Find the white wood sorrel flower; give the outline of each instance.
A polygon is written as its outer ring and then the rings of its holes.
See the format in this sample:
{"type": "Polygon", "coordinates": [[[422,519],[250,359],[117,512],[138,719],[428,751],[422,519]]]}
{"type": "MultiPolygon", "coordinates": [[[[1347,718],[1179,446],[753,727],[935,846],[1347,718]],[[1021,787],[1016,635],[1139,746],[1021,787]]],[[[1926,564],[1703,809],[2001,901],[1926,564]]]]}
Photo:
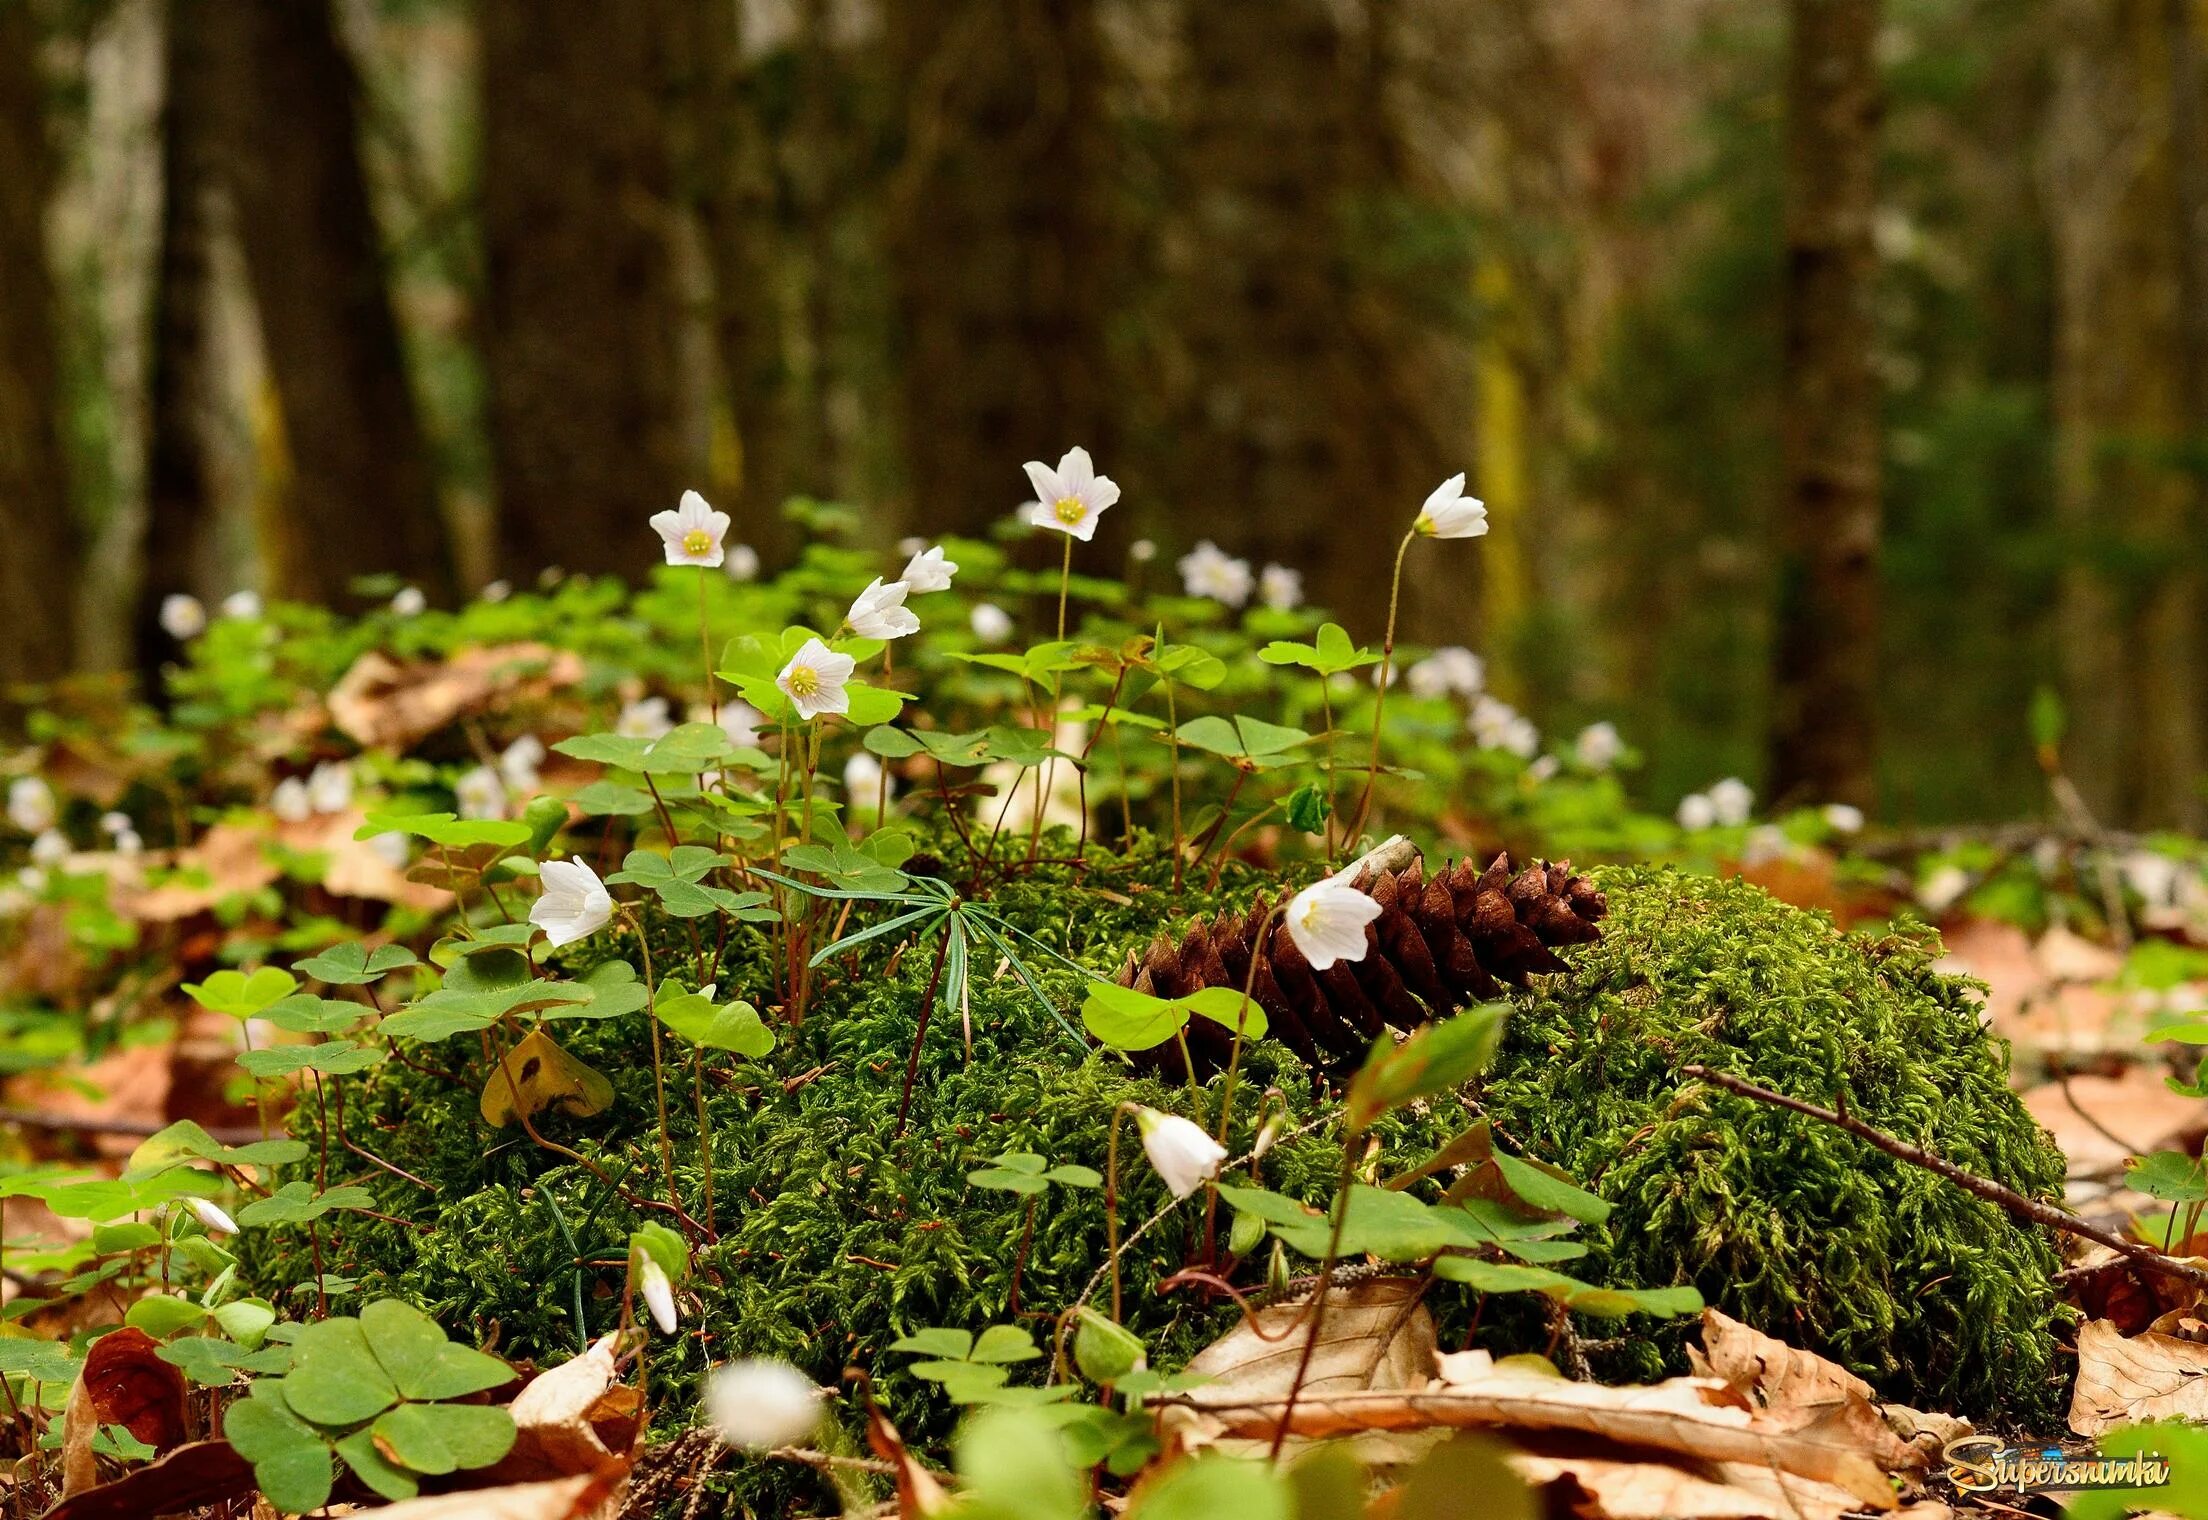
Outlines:
{"type": "Polygon", "coordinates": [[[236,1235],[240,1228],[227,1212],[210,1200],[195,1196],[188,1196],[183,1201],[184,1205],[211,1235],[236,1235]]]}
{"type": "Polygon", "coordinates": [[[180,642],[188,641],[203,632],[207,624],[206,608],[196,597],[182,593],[172,593],[163,598],[159,611],[160,626],[172,638],[180,642]]]}
{"type": "Polygon", "coordinates": [[[801,719],[809,721],[823,714],[848,713],[849,701],[845,688],[856,665],[853,657],[831,650],[817,638],[812,638],[795,653],[777,677],[776,684],[791,701],[801,719]]]}
{"type": "Polygon", "coordinates": [[[911,588],[903,581],[885,582],[876,577],[851,605],[846,620],[848,626],[862,637],[886,640],[893,640],[917,632],[920,626],[918,618],[903,604],[911,588]]]}
{"type": "Polygon", "coordinates": [[[796,1368],[780,1360],[760,1358],[731,1362],[712,1373],[705,1399],[707,1416],[721,1439],[731,1446],[757,1451],[796,1444],[810,1437],[819,1425],[821,1414],[821,1389],[796,1368]]]}
{"type": "Polygon", "coordinates": [[[730,515],[715,509],[695,490],[684,491],[678,509],[654,514],[649,520],[650,526],[662,537],[667,565],[692,565],[712,568],[722,566],[724,558],[723,541],[731,525],[730,515]]]}
{"type": "Polygon", "coordinates": [[[933,546],[912,555],[899,578],[913,594],[923,594],[949,589],[959,568],[957,563],[948,560],[941,546],[933,546]]]}
{"type": "Polygon", "coordinates": [[[665,1269],[649,1254],[642,1255],[638,1278],[639,1291],[647,1306],[654,1322],[663,1334],[672,1334],[677,1330],[678,1316],[671,1282],[665,1269]]]}
{"type": "Polygon", "coordinates": [[[1419,533],[1432,537],[1454,539],[1481,536],[1488,531],[1487,513],[1483,502],[1464,493],[1466,478],[1460,471],[1434,490],[1425,501],[1414,526],[1419,533]]]}
{"type": "Polygon", "coordinates": [[[1037,495],[1038,509],[1032,521],[1044,528],[1065,533],[1084,542],[1092,540],[1099,516],[1120,499],[1120,488],[1111,478],[1097,474],[1086,448],[1075,446],[1063,456],[1055,470],[1038,461],[1027,461],[1024,468],[1037,495]]]}
{"type": "Polygon", "coordinates": [[[1177,1200],[1186,1198],[1217,1173],[1226,1156],[1226,1151],[1197,1125],[1187,1119],[1139,1105],[1134,1111],[1146,1155],[1177,1200]]]}
{"type": "Polygon", "coordinates": [[[1357,867],[1322,879],[1293,896],[1284,914],[1284,924],[1290,939],[1315,971],[1323,971],[1342,961],[1362,961],[1368,950],[1366,926],[1381,915],[1383,907],[1370,896],[1349,885],[1348,879],[1357,867]]]}
{"type": "Polygon", "coordinates": [[[539,867],[543,890],[529,913],[529,921],[543,930],[550,945],[555,948],[589,936],[611,921],[613,906],[609,893],[593,869],[578,856],[565,862],[547,860],[539,867]]]}

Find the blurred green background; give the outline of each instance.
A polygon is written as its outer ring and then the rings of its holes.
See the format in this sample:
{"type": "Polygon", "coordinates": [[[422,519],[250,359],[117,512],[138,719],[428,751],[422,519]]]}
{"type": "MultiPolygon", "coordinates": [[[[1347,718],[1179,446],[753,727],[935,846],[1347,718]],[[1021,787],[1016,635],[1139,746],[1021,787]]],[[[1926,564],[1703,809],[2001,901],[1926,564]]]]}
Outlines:
{"type": "Polygon", "coordinates": [[[990,529],[1025,499],[1020,463],[1085,443],[1127,492],[1082,568],[1162,576],[1198,540],[1289,567],[1363,639],[1378,638],[1394,541],[1435,482],[1465,469],[1495,526],[1467,552],[1413,556],[1404,612],[1412,639],[1479,650],[1492,688],[1556,733],[1608,717],[1650,758],[1635,784],[1655,806],[1733,773],[1774,802],[1853,800],[1900,824],[2026,815],[2047,797],[2029,715],[2042,688],[2067,711],[2061,761],[2105,823],[2198,826],[2208,717],[2208,510],[2207,8],[2191,0],[735,0],[0,0],[0,681],[155,668],[173,655],[156,610],[172,591],[347,600],[358,576],[389,571],[443,604],[550,566],[637,576],[657,550],[642,518],[698,487],[771,565],[792,552],[789,497],[848,501],[875,538],[990,529]]]}

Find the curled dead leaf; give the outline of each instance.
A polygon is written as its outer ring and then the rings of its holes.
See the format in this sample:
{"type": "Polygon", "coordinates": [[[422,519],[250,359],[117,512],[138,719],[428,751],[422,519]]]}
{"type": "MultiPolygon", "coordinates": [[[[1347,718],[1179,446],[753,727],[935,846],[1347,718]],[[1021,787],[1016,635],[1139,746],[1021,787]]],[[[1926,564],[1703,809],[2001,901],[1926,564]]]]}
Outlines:
{"type": "Polygon", "coordinates": [[[511,1484],[598,1472],[609,1460],[631,1458],[640,1428],[641,1397],[635,1388],[618,1382],[619,1335],[608,1335],[594,1342],[586,1352],[531,1379],[508,1407],[518,1434],[514,1448],[488,1474],[494,1481],[511,1484]]]}
{"type": "Polygon", "coordinates": [[[2082,1327],[2077,1338],[2078,1373],[2068,1417],[2071,1430],[2082,1436],[2099,1436],[2118,1424],[2155,1420],[2208,1420],[2208,1346],[2149,1331],[2127,1339],[2110,1320],[2095,1320],[2082,1327]]]}
{"type": "Polygon", "coordinates": [[[91,1489],[97,1482],[92,1442],[101,1426],[118,1425],[160,1454],[183,1443],[185,1432],[185,1383],[180,1369],[160,1359],[157,1342],[142,1329],[125,1326],[94,1340],[68,1400],[63,1445],[64,1493],[71,1495],[91,1489]]]}

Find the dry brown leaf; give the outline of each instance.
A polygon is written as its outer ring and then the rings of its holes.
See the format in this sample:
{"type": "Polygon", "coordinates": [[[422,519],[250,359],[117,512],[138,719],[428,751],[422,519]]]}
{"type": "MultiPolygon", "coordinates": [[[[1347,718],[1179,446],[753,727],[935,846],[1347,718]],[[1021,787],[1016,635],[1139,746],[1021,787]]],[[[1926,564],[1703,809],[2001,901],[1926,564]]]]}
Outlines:
{"type": "Polygon", "coordinates": [[[1971,1420],[1943,1413],[1920,1411],[1905,1405],[1888,1403],[1879,1406],[1879,1411],[1887,1426],[1898,1438],[1922,1455],[1928,1464],[1937,1459],[1947,1444],[1974,1435],[1975,1428],[1971,1420]]]}
{"type": "Polygon", "coordinates": [[[166,863],[196,878],[143,888],[118,880],[111,895],[116,912],[143,922],[172,922],[211,910],[228,897],[259,891],[277,880],[281,872],[264,848],[268,835],[260,823],[226,822],[213,825],[193,846],[175,853],[166,863]]]}
{"type": "Polygon", "coordinates": [[[895,1474],[897,1493],[897,1514],[901,1520],[924,1520],[947,1511],[951,1505],[951,1496],[938,1479],[912,1457],[900,1433],[869,1396],[867,1403],[867,1436],[869,1447],[879,1459],[892,1465],[895,1474]]]}
{"type": "Polygon", "coordinates": [[[597,1520],[598,1516],[609,1520],[619,1510],[619,1496],[626,1477],[627,1463],[615,1463],[605,1471],[540,1482],[512,1484],[415,1499],[373,1510],[376,1520],[597,1520]]]}
{"type": "Polygon", "coordinates": [[[449,660],[400,662],[378,650],[363,654],[330,692],[326,703],[332,723],[364,748],[386,747],[401,751],[457,719],[482,712],[507,701],[540,696],[580,680],[584,669],[577,655],[531,642],[459,650],[449,660]]]}
{"type": "Polygon", "coordinates": [[[2169,1148],[2195,1150],[2208,1124],[2208,1102],[2174,1093],[2167,1087],[2161,1066],[2133,1065],[2114,1076],[2080,1074],[2025,1090],[2021,1099],[2033,1118],[2051,1134],[2067,1159],[2072,1174],[2109,1172],[2133,1155],[2169,1148]]]}
{"type": "Polygon", "coordinates": [[[2208,1346],[2150,1331],[2127,1339],[2111,1321],[2095,1319],[2080,1330],[2077,1344],[2078,1372],[2069,1413],[2070,1428],[2080,1436],[2097,1437],[2118,1424],[2154,1420],[2208,1420],[2208,1346]]]}
{"type": "Polygon", "coordinates": [[[610,1460],[631,1457],[639,1425],[640,1397],[636,1389],[618,1382],[619,1335],[608,1335],[594,1342],[586,1352],[530,1380],[508,1406],[517,1431],[516,1445],[487,1475],[491,1482],[511,1484],[594,1473],[610,1460]]]}
{"type": "Polygon", "coordinates": [[[63,1448],[64,1494],[73,1495],[93,1488],[97,1481],[92,1443],[101,1425],[118,1425],[160,1454],[183,1443],[185,1386],[181,1370],[159,1358],[157,1342],[143,1330],[125,1325],[93,1341],[69,1398],[65,1419],[63,1448]]]}
{"type": "Polygon", "coordinates": [[[517,1115],[531,1117],[555,1103],[570,1116],[587,1117],[603,1111],[614,1099],[610,1080],[565,1050],[540,1027],[513,1045],[485,1083],[478,1106],[483,1120],[496,1128],[516,1122],[517,1115]]]}
{"type": "MultiPolygon", "coordinates": [[[[2062,1276],[2066,1300],[2085,1312],[2087,1319],[2112,1321],[2119,1336],[2133,1336],[2153,1327],[2173,1312],[2193,1312],[2201,1295],[2181,1280],[2141,1269],[2134,1260],[2106,1246],[2093,1245],[2062,1276]]],[[[2208,1257],[2198,1254],[2207,1242],[2197,1236],[2180,1246],[2179,1258],[2208,1268],[2208,1257]]]]}
{"type": "Polygon", "coordinates": [[[39,1520],[142,1520],[149,1515],[181,1512],[236,1499],[253,1491],[253,1468],[224,1441],[218,1439],[187,1444],[110,1482],[77,1491],[41,1515],[39,1520]]]}
{"type": "Polygon", "coordinates": [[[1607,1443],[1567,1440],[1538,1441],[1507,1456],[1508,1465],[1530,1484],[1539,1487],[1570,1481],[1593,1503],[1570,1505],[1570,1513],[1599,1515],[1604,1520],[1836,1520],[1863,1507],[1854,1495],[1844,1488],[1748,1464],[1657,1460],[1631,1454],[1607,1443]]]}
{"type": "Polygon", "coordinates": [[[1690,1364],[1697,1375],[1719,1379],[1759,1408],[1780,1409],[1808,1408],[1874,1399],[1874,1392],[1867,1382],[1827,1359],[1789,1345],[1711,1308],[1703,1311],[1702,1346],[1686,1348],[1690,1364]]]}
{"type": "Polygon", "coordinates": [[[327,861],[320,885],[333,895],[386,902],[420,911],[437,911],[453,903],[452,894],[436,886],[412,880],[388,861],[369,841],[353,838],[365,821],[365,811],[356,807],[338,813],[319,815],[296,824],[279,825],[279,834],[290,847],[322,853],[327,861]]]}
{"type": "MultiPolygon", "coordinates": [[[[1430,1314],[1418,1300],[1419,1283],[1409,1279],[1383,1278],[1332,1290],[1303,1389],[1305,1395],[1355,1391],[1423,1388],[1430,1378],[1435,1355],[1435,1328],[1430,1314]]],[[[1186,1370],[1214,1380],[1189,1392],[1189,1401],[1200,1409],[1216,1399],[1238,1404],[1286,1396],[1310,1339],[1310,1302],[1263,1307],[1194,1357],[1186,1370]]]]}
{"type": "MultiPolygon", "coordinates": [[[[1438,1384],[1427,1390],[1349,1392],[1301,1397],[1289,1421],[1291,1434],[1313,1437],[1438,1428],[1569,1431],[1702,1460],[1767,1466],[1846,1489],[1864,1508],[1893,1509],[1893,1491],[1878,1455],[1899,1445],[1866,1404],[1839,1404],[1816,1411],[1760,1411],[1747,1408],[1729,1386],[1714,1379],[1676,1378],[1650,1386],[1609,1387],[1445,1357],[1445,1375],[1473,1375],[1473,1382],[1438,1384]]],[[[1274,1433],[1286,1415],[1285,1400],[1273,1399],[1234,1404],[1215,1396],[1205,1410],[1229,1435],[1249,1437],[1274,1433]]]]}

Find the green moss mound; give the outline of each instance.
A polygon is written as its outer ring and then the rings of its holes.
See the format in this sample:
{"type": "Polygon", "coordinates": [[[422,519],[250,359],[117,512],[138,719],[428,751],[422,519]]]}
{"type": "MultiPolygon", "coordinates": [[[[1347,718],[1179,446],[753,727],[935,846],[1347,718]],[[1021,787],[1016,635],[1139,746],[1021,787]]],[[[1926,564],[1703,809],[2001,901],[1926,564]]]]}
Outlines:
{"type": "MultiPolygon", "coordinates": [[[[1683,1084],[1675,1067],[1701,1060],[1808,1099],[1829,1100],[1844,1077],[1851,1106],[1873,1122],[2032,1194],[2054,1191],[2062,1161],[2002,1085],[2002,1055],[1980,1032],[1961,986],[1931,972],[1925,943],[1851,939],[1747,886],[1642,870],[1604,874],[1614,911],[1603,939],[1525,998],[1480,1097],[1511,1141],[1590,1180],[1618,1209],[1587,1268],[1621,1284],[1691,1282],[1739,1317],[1855,1366],[1889,1393],[1945,1407],[2041,1409],[2052,1370],[2052,1249],[1996,1210],[1811,1121],[1683,1084]]],[[[939,1008],[923,1052],[909,1128],[897,1134],[898,1097],[931,956],[877,940],[849,964],[829,964],[808,1018],[757,1063],[711,1057],[704,1080],[719,1239],[696,1252],[692,1335],[655,1344],[650,1379],[661,1418],[685,1424],[706,1366],[734,1355],[782,1355],[827,1382],[861,1365],[915,1441],[946,1436],[955,1412],[885,1349],[900,1335],[933,1324],[973,1329],[1007,1319],[1023,1202],[969,1185],[966,1175],[1008,1149],[1103,1168],[1111,1113],[1124,1100],[1190,1112],[1190,1096],[1082,1049],[1011,977],[977,962],[968,1019],[939,1008]]],[[[559,1361],[617,1322],[627,1234],[645,1217],[595,1174],[509,1130],[487,1132],[475,1110],[487,1067],[473,1040],[429,1045],[341,1085],[349,1134],[428,1188],[333,1152],[331,1175],[368,1184],[388,1218],[334,1214],[321,1227],[323,1266],[365,1295],[400,1294],[512,1356],[559,1361]]],[[[994,893],[1004,913],[1067,954],[1099,968],[1210,903],[1195,892],[1171,899],[1158,860],[1094,852],[1085,876],[1051,865],[994,893]]],[[[614,1106],[590,1120],[542,1115],[539,1128],[644,1197],[664,1197],[648,1027],[635,1016],[550,1025],[562,1042],[613,1080],[614,1106]]],[[[1154,1287],[1200,1250],[1203,1210],[1186,1207],[1145,1238],[1127,1260],[1127,1313],[1159,1365],[1174,1365],[1233,1323],[1236,1311],[1154,1287]]],[[[1095,1191],[1053,1191],[1037,1209],[1020,1308],[1046,1316],[1073,1301],[1104,1256],[1103,1198],[1095,1191]]],[[[1310,1077],[1281,1046],[1250,1052],[1233,1143],[1246,1149],[1265,1087],[1298,1123],[1321,1112],[1310,1077]]],[[[679,1192],[704,1217],[695,1068],[670,1040],[668,1094],[679,1192]]],[[[1327,1197],[1339,1162],[1338,1138],[1323,1128],[1267,1155],[1265,1185],[1313,1202],[1327,1197]]],[[[250,1232],[247,1267],[263,1290],[313,1292],[306,1230],[250,1232]]],[[[1389,1123],[1388,1164],[1406,1167],[1470,1123],[1474,1111],[1452,1099],[1389,1123]]],[[[810,1472],[749,1464],[730,1480],[760,1513],[828,1502],[810,1472]]],[[[732,938],[716,969],[723,986],[766,1003],[768,947],[748,930],[732,938]]],[[[1541,1316],[1497,1300],[1481,1316],[1483,1342],[1539,1350],[1549,1335],[1541,1316]]],[[[1123,1221],[1147,1219],[1165,1195],[1125,1135],[1123,1221]]],[[[1656,1374],[1679,1340],[1631,1320],[1620,1372],[1656,1374]]],[[[601,935],[558,958],[568,973],[636,948],[633,938],[601,935]]],[[[1470,1296],[1443,1286],[1431,1297],[1452,1345],[1473,1322],[1470,1296]]],[[[654,929],[654,964],[689,968],[689,928],[665,922],[654,929]]],[[[1078,1006],[1083,978],[1036,963],[1060,1008],[1078,1006]]],[[[1230,873],[1223,897],[1245,902],[1260,880],[1230,873]]]]}
{"type": "MultiPolygon", "coordinates": [[[[1929,932],[1842,936],[1824,915],[1789,908],[1751,885],[1643,868],[1598,872],[1613,909],[1602,938],[1520,1002],[1482,1097],[1500,1128],[1532,1151],[1573,1171],[1617,1206],[1599,1265],[1620,1283],[1691,1282],[1727,1313],[1849,1366],[1891,1397],[1932,1407],[2042,1419],[2055,1404],[2056,1252],[2047,1234],[1828,1125],[1679,1077],[1678,1067],[1696,1062],[1827,1107],[1843,1092],[1850,1112],[1880,1129],[2035,1198],[2059,1199],[2064,1159],[2006,1084],[2007,1047],[1985,1035],[1967,983],[1934,971],[1937,941],[1929,932]]],[[[1644,1347],[1639,1371],[1657,1371],[1644,1347]]]]}

